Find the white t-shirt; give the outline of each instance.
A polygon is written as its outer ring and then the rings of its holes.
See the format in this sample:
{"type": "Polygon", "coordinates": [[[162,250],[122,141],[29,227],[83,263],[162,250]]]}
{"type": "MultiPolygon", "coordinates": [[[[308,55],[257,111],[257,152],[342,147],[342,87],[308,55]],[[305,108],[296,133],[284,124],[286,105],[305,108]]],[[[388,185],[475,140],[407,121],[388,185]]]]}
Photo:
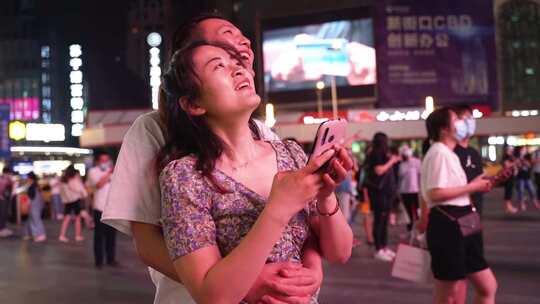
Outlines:
{"type": "Polygon", "coordinates": [[[108,171],[103,170],[97,166],[91,168],[88,173],[87,177],[87,185],[94,190],[93,195],[93,208],[99,211],[103,212],[105,207],[111,184],[110,181],[98,189],[97,184],[104,176],[108,174],[108,171]]]}
{"type": "Polygon", "coordinates": [[[419,193],[419,184],[421,168],[421,161],[417,158],[413,157],[409,157],[407,161],[401,162],[399,166],[399,189],[400,193],[419,193]]]}
{"type": "Polygon", "coordinates": [[[421,180],[421,187],[422,195],[430,208],[436,205],[442,205],[465,206],[470,205],[470,199],[468,194],[463,195],[443,202],[431,202],[427,194],[431,189],[440,188],[447,188],[463,186],[467,185],[467,180],[466,175],[460,163],[458,156],[444,144],[436,142],[429,149],[422,163],[421,180]]]}
{"type": "Polygon", "coordinates": [[[82,182],[80,177],[77,175],[68,180],[67,183],[61,183],[60,188],[60,195],[62,203],[66,204],[75,202],[88,196],[87,192],[82,182]]]}
{"type": "MultiPolygon", "coordinates": [[[[130,221],[147,223],[160,226],[161,208],[161,200],[158,175],[155,169],[156,156],[165,143],[164,135],[159,123],[159,114],[155,110],[137,118],[124,137],[113,175],[109,194],[102,217],[103,222],[126,234],[131,235],[130,221]]],[[[149,267],[149,271],[153,282],[156,286],[154,304],[188,304],[195,303],[184,286],[170,279],[159,272],[149,267]]],[[[271,140],[278,139],[277,135],[264,126],[261,122],[256,120],[258,126],[261,131],[263,138],[271,140]]]]}
{"type": "Polygon", "coordinates": [[[60,188],[61,182],[60,177],[56,176],[53,176],[49,181],[49,185],[51,189],[51,194],[54,195],[59,195],[60,193],[60,188]]]}

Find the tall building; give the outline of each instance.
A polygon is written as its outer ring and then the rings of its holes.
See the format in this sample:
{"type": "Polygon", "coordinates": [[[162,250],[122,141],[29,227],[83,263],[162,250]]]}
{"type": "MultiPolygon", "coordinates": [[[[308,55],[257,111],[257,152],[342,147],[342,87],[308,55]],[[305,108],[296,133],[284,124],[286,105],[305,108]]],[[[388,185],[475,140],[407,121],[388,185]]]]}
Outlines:
{"type": "MultiPolygon", "coordinates": [[[[42,63],[40,57],[40,42],[37,34],[37,19],[34,1],[15,1],[9,0],[0,2],[0,104],[8,104],[11,108],[10,118],[14,120],[29,121],[41,121],[41,101],[43,97],[51,98],[51,89],[42,89],[41,80],[41,73],[42,63]]],[[[47,65],[44,69],[48,69],[51,65],[47,65]]],[[[49,114],[45,119],[51,119],[49,114]]]]}
{"type": "MultiPolygon", "coordinates": [[[[156,32],[164,37],[164,6],[162,0],[133,0],[129,3],[127,20],[128,26],[128,32],[126,42],[126,63],[128,68],[141,79],[149,80],[149,47],[147,42],[147,38],[150,33],[156,32]]],[[[165,41],[161,42],[164,46],[165,41]]]]}

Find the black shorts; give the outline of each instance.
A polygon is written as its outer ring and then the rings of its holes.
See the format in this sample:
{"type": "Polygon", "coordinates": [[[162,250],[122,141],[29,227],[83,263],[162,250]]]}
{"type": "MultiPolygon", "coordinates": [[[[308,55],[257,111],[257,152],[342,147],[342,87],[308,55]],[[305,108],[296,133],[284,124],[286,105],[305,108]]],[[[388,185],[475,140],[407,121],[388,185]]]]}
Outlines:
{"type": "MultiPolygon", "coordinates": [[[[430,210],[427,232],[428,249],[431,255],[431,265],[434,276],[437,280],[446,281],[453,281],[465,279],[466,275],[480,271],[490,267],[484,257],[483,242],[482,232],[471,236],[463,237],[457,223],[451,220],[440,212],[436,207],[430,210]]],[[[471,207],[445,206],[440,206],[444,211],[457,218],[472,212],[471,207]]]]}
{"type": "Polygon", "coordinates": [[[68,215],[72,213],[77,216],[80,215],[81,209],[80,202],[78,199],[77,201],[70,203],[65,204],[64,207],[64,215],[68,215]]]}

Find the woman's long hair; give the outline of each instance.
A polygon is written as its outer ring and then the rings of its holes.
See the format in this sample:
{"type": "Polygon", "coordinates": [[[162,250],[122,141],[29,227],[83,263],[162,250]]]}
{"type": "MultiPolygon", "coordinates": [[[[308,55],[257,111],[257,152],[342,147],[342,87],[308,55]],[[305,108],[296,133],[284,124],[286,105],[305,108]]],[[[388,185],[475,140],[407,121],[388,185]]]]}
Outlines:
{"type": "Polygon", "coordinates": [[[427,118],[425,123],[426,125],[426,130],[428,135],[427,139],[423,143],[422,149],[425,156],[430,147],[433,142],[440,141],[441,137],[440,136],[443,129],[449,129],[451,125],[451,115],[452,109],[449,107],[442,107],[432,112],[427,118]]]}
{"type": "Polygon", "coordinates": [[[371,145],[371,153],[369,154],[380,155],[387,155],[389,151],[388,141],[388,137],[385,133],[379,132],[377,132],[373,137],[371,145]]]}
{"type": "Polygon", "coordinates": [[[61,178],[61,182],[66,183],[78,174],[78,172],[75,168],[74,165],[69,165],[64,171],[61,178]]]}
{"type": "MultiPolygon", "coordinates": [[[[203,41],[195,41],[174,53],[171,60],[169,69],[163,76],[160,92],[160,116],[165,132],[165,145],[160,151],[156,160],[158,175],[169,162],[191,154],[197,157],[196,169],[202,172],[203,176],[209,177],[213,181],[211,174],[215,167],[215,162],[221,155],[226,147],[222,139],[213,132],[204,116],[192,116],[180,107],[179,99],[184,97],[189,104],[195,105],[201,95],[200,81],[194,70],[193,54],[196,48],[207,45],[223,48],[243,65],[241,58],[238,52],[228,45],[219,43],[211,43],[203,41]]],[[[260,133],[254,121],[250,118],[249,126],[255,139],[260,139],[260,133]]]]}

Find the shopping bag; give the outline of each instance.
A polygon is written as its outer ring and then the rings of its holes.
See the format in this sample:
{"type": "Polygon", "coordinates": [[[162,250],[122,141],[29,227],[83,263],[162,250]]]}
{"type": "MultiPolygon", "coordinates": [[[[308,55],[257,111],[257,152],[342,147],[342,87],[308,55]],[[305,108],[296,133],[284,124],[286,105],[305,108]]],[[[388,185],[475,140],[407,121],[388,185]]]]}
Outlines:
{"type": "Polygon", "coordinates": [[[408,244],[400,244],[398,247],[391,274],[394,277],[418,283],[427,284],[433,281],[433,276],[431,270],[431,257],[429,252],[425,249],[408,244]]]}

